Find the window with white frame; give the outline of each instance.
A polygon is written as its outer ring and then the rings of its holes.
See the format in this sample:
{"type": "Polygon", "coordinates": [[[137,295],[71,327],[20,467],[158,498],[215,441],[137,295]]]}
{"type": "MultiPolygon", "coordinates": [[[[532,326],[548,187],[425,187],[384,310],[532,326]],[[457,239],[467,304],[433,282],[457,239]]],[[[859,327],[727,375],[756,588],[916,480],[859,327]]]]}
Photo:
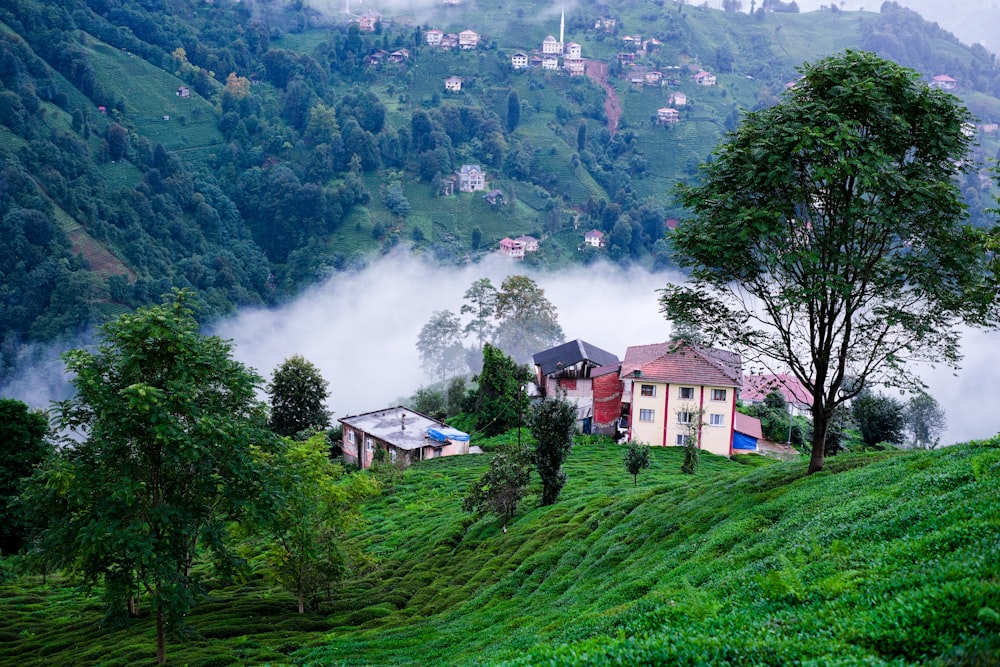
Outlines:
{"type": "Polygon", "coordinates": [[[366,448],[369,452],[373,451],[374,447],[374,442],[371,438],[367,438],[369,439],[366,439],[366,448]]]}
{"type": "Polygon", "coordinates": [[[725,401],[727,396],[727,389],[712,389],[711,394],[711,399],[717,401],[725,401]]]}
{"type": "Polygon", "coordinates": [[[691,424],[693,417],[693,413],[684,411],[677,413],[677,420],[679,424],[691,424]]]}
{"type": "Polygon", "coordinates": [[[655,397],[655,385],[647,384],[641,384],[641,395],[648,397],[655,397]]]}
{"type": "Polygon", "coordinates": [[[356,434],[353,430],[349,430],[351,431],[348,431],[348,441],[352,444],[356,444],[356,434]]]}
{"type": "Polygon", "coordinates": [[[724,423],[724,414],[710,414],[709,424],[712,426],[722,426],[724,423]]]}
{"type": "Polygon", "coordinates": [[[641,409],[639,412],[639,421],[650,422],[654,421],[654,410],[650,409],[641,409]]]}
{"type": "Polygon", "coordinates": [[[694,387],[679,387],[679,398],[689,400],[694,398],[694,387]]]}
{"type": "Polygon", "coordinates": [[[685,434],[678,434],[676,437],[676,445],[681,446],[686,446],[689,441],[689,435],[685,434]]]}

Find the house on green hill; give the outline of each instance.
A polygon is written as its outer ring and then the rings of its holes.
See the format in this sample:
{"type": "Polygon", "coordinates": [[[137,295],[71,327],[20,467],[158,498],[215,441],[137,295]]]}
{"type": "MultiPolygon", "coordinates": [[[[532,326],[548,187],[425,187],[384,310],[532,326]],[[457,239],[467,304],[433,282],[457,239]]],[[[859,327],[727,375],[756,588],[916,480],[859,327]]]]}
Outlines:
{"type": "Polygon", "coordinates": [[[574,340],[535,354],[533,360],[535,367],[535,381],[541,395],[549,397],[561,397],[575,404],[577,411],[578,430],[587,433],[596,432],[613,436],[620,412],[620,383],[618,376],[620,361],[616,355],[582,340],[574,340]]]}
{"type": "Polygon", "coordinates": [[[401,406],[385,409],[339,419],[343,432],[341,445],[345,462],[356,464],[363,469],[370,468],[378,450],[385,451],[388,462],[406,465],[429,458],[465,454],[471,452],[469,435],[430,417],[401,406]]]}
{"type": "Polygon", "coordinates": [[[742,361],[740,355],[730,351],[678,341],[629,347],[621,367],[620,378],[622,385],[622,413],[627,425],[627,439],[657,446],[684,446],[692,436],[697,439],[699,448],[723,456],[732,456],[737,394],[742,385],[742,361]]]}
{"type": "Polygon", "coordinates": [[[459,191],[463,192],[486,191],[486,175],[479,165],[471,165],[467,164],[461,166],[457,174],[459,191]]]}
{"type": "Polygon", "coordinates": [[[577,339],[535,354],[532,357],[535,368],[536,382],[542,395],[546,396],[573,395],[592,395],[591,371],[596,368],[610,365],[618,367],[620,359],[614,354],[582,340],[577,339]]]}
{"type": "Polygon", "coordinates": [[[717,82],[717,77],[709,72],[703,70],[696,73],[693,77],[695,83],[702,86],[715,86],[717,82]]]}

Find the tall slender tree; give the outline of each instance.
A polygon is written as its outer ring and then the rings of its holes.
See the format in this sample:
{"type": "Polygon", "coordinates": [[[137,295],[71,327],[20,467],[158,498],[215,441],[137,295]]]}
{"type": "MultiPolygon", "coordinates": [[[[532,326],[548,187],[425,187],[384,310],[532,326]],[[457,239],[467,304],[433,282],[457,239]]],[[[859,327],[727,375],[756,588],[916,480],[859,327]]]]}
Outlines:
{"type": "Polygon", "coordinates": [[[573,447],[573,438],[576,426],[576,408],[574,404],[559,398],[546,398],[534,405],[530,413],[528,424],[536,443],[535,450],[535,462],[542,484],[541,505],[550,505],[555,503],[567,479],[567,474],[561,469],[573,447]]]}

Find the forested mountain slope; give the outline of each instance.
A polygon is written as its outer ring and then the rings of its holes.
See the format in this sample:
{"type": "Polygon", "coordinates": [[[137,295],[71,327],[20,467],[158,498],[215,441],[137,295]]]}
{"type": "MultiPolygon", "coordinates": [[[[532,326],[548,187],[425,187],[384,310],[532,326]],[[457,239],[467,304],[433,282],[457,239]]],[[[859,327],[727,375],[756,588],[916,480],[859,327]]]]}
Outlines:
{"type": "Polygon", "coordinates": [[[664,235],[667,219],[684,215],[671,198],[672,184],[690,179],[740,111],[772,102],[795,77],[795,65],[848,47],[874,49],[930,76],[946,73],[957,81],[957,92],[981,122],[976,169],[962,185],[974,221],[984,221],[993,186],[985,167],[998,151],[1000,74],[990,53],[958,44],[954,37],[890,2],[879,12],[731,13],[662,0],[580,4],[565,17],[565,39],[577,42],[608,88],[585,76],[511,68],[511,53],[537,51],[546,35],[560,33],[557,9],[541,13],[530,3],[486,0],[407,15],[384,14],[371,33],[359,29],[356,15],[319,13],[309,2],[267,3],[182,0],[12,0],[0,6],[0,283],[0,372],[14,367],[25,343],[81,331],[112,314],[156,300],[172,286],[192,287],[202,296],[204,317],[252,304],[274,304],[319,279],[404,242],[435,261],[467,261],[495,249],[500,238],[530,233],[543,241],[529,262],[556,267],[601,256],[660,269],[671,261],[664,235]],[[464,164],[480,164],[504,203],[490,203],[477,192],[445,194],[447,177],[464,164]],[[444,51],[425,42],[430,29],[478,31],[483,39],[476,50],[444,51]],[[604,230],[609,242],[604,251],[581,249],[584,230],[604,230]],[[660,124],[656,113],[686,94],[677,123],[660,124]],[[701,69],[717,74],[717,86],[698,86],[691,77],[701,69]],[[633,84],[636,73],[663,74],[661,85],[633,84]],[[622,116],[609,125],[608,94],[617,99],[622,116]],[[443,81],[452,76],[462,77],[462,91],[447,93],[443,81]],[[646,46],[629,46],[625,37],[643,37],[646,46]],[[615,26],[594,27],[600,17],[615,19],[615,26]]]}

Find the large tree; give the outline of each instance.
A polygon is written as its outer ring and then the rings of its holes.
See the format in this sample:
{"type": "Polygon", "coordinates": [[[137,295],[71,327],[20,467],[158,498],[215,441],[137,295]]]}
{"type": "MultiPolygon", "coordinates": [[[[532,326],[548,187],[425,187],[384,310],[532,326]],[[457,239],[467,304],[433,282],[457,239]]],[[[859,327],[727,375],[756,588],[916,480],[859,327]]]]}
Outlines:
{"type": "Polygon", "coordinates": [[[917,449],[935,449],[940,443],[940,437],[945,428],[947,422],[945,412],[936,399],[925,392],[919,392],[910,398],[904,410],[905,428],[912,438],[908,445],[917,449]]]}
{"type": "Polygon", "coordinates": [[[191,568],[200,553],[210,554],[217,565],[235,564],[226,536],[228,522],[248,515],[272,494],[265,491],[251,453],[254,447],[267,450],[275,439],[266,426],[266,406],[256,397],[263,379],[232,358],[229,342],[200,334],[182,291],[169,303],[126,314],[105,325],[97,351],[77,349],[63,355],[76,395],[55,407],[57,429],[75,434],[32,480],[29,489],[31,507],[48,520],[37,544],[50,563],[80,572],[86,584],[101,584],[109,615],[121,619],[137,598],[145,595],[155,615],[158,663],[166,662],[165,632],[182,626],[184,616],[194,603],[200,569],[191,568]]]}
{"type": "Polygon", "coordinates": [[[326,406],[328,395],[328,384],[317,367],[300,355],[293,355],[274,370],[271,383],[266,388],[271,400],[270,426],[279,435],[292,437],[311,430],[322,430],[330,425],[330,413],[326,406]]]}
{"type": "Polygon", "coordinates": [[[688,285],[665,287],[661,300],[664,313],[673,321],[696,325],[710,338],[740,349],[751,364],[789,368],[812,395],[813,436],[809,472],[822,469],[827,428],[836,409],[868,384],[906,385],[914,382],[911,363],[927,360],[955,365],[960,357],[956,323],[985,324],[991,317],[993,293],[985,245],[987,233],[963,224],[964,211],[954,179],[964,170],[969,141],[963,126],[970,116],[952,95],[925,85],[914,72],[869,53],[848,51],[802,67],[802,76],[777,105],[747,114],[704,167],[701,184],[680,189],[680,199],[694,215],[672,235],[678,261],[691,271],[688,285]]]}
{"type": "Polygon", "coordinates": [[[0,555],[17,553],[23,546],[28,529],[23,508],[18,508],[15,502],[26,480],[51,451],[52,447],[47,437],[49,433],[48,419],[44,413],[30,410],[26,404],[14,399],[0,398],[0,555]]]}
{"type": "Polygon", "coordinates": [[[466,369],[465,358],[465,351],[462,344],[462,326],[457,316],[449,310],[435,311],[431,318],[422,328],[418,336],[417,348],[421,359],[421,364],[425,371],[441,380],[464,373],[466,369]]]}
{"type": "Polygon", "coordinates": [[[544,296],[544,292],[535,281],[525,275],[512,275],[504,280],[498,293],[495,308],[495,315],[499,323],[497,329],[497,344],[520,363],[530,363],[532,354],[564,342],[563,332],[558,322],[555,306],[544,296]]]}
{"type": "Polygon", "coordinates": [[[491,341],[495,327],[493,323],[498,293],[489,278],[481,278],[472,283],[465,293],[463,297],[466,302],[461,307],[460,311],[463,315],[467,314],[471,315],[471,319],[464,328],[465,335],[475,334],[480,352],[485,343],[491,341]]]}
{"type": "Polygon", "coordinates": [[[865,444],[871,447],[878,447],[885,443],[895,446],[903,445],[904,431],[906,425],[904,404],[893,397],[875,393],[866,388],[853,399],[851,406],[851,414],[865,444]]]}

